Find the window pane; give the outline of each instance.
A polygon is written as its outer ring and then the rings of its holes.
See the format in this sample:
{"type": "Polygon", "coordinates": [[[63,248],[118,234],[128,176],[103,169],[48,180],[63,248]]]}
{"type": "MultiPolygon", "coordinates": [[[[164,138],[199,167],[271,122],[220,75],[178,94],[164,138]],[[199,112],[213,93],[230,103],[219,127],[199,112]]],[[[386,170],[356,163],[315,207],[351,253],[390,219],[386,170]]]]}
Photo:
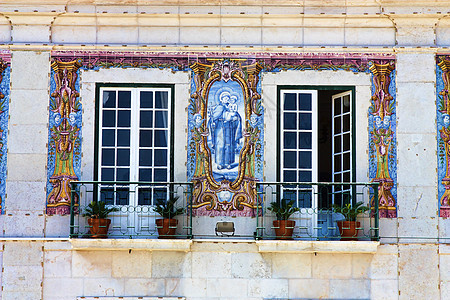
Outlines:
{"type": "Polygon", "coordinates": [[[350,95],[345,95],[343,98],[343,111],[344,113],[349,112],[350,112],[350,95]]]}
{"type": "Polygon", "coordinates": [[[103,202],[108,205],[114,205],[114,188],[110,187],[102,187],[100,191],[100,200],[103,202]]]}
{"type": "Polygon", "coordinates": [[[343,132],[347,132],[350,131],[350,114],[347,114],[343,116],[343,132]]]}
{"type": "Polygon", "coordinates": [[[101,171],[101,181],[114,181],[114,169],[112,168],[102,168],[101,171]]]}
{"type": "Polygon", "coordinates": [[[312,109],[312,95],[310,94],[299,94],[299,110],[307,111],[311,111],[312,109]]]}
{"type": "Polygon", "coordinates": [[[155,141],[154,143],[155,147],[166,147],[168,146],[167,135],[167,130],[156,130],[154,131],[155,137],[155,141]]]}
{"type": "Polygon", "coordinates": [[[284,151],[284,162],[283,167],[286,168],[297,168],[297,164],[296,157],[297,156],[295,151],[284,151]]]}
{"type": "Polygon", "coordinates": [[[103,91],[103,108],[115,108],[116,106],[116,92],[114,91],[103,91]]]}
{"type": "Polygon", "coordinates": [[[152,128],[153,126],[153,112],[151,111],[141,111],[140,114],[140,127],[143,128],[152,128]]]}
{"type": "Polygon", "coordinates": [[[115,121],[116,123],[115,116],[115,111],[108,110],[104,110],[102,116],[102,123],[103,127],[115,127],[115,121]]]}
{"type": "Polygon", "coordinates": [[[302,130],[311,130],[312,128],[312,114],[310,113],[300,113],[299,116],[299,129],[302,130]]]}
{"type": "Polygon", "coordinates": [[[141,91],[140,94],[140,107],[143,108],[153,108],[153,92],[151,91],[141,91]]]}
{"type": "Polygon", "coordinates": [[[299,181],[302,182],[311,182],[312,180],[312,172],[310,171],[299,171],[299,181]]]}
{"type": "Polygon", "coordinates": [[[101,161],[102,166],[114,166],[115,158],[115,150],[113,149],[102,149],[102,157],[101,161]]]}
{"type": "Polygon", "coordinates": [[[343,182],[348,182],[352,181],[350,179],[350,172],[344,172],[343,175],[343,182]]]}
{"type": "Polygon", "coordinates": [[[148,149],[140,149],[139,152],[139,166],[152,166],[152,150],[148,149]]]}
{"type": "Polygon", "coordinates": [[[297,115],[294,111],[294,113],[284,113],[284,129],[296,129],[297,127],[297,115]]]}
{"type": "Polygon", "coordinates": [[[119,129],[117,132],[117,146],[130,146],[130,130],[128,129],[119,129]]]}
{"type": "Polygon", "coordinates": [[[168,108],[168,92],[162,91],[156,91],[155,94],[155,108],[168,108]]]}
{"type": "Polygon", "coordinates": [[[297,143],[296,139],[297,135],[295,132],[284,132],[284,148],[287,149],[297,149],[297,143]]]}
{"type": "Polygon", "coordinates": [[[343,169],[346,170],[350,170],[350,153],[345,153],[343,156],[343,169]]]}
{"type": "Polygon", "coordinates": [[[128,188],[117,188],[116,191],[116,204],[119,205],[128,205],[129,203],[129,192],[128,188]]]}
{"type": "Polygon", "coordinates": [[[166,111],[155,111],[155,128],[167,128],[168,116],[168,112],[166,111]]]}
{"type": "Polygon", "coordinates": [[[154,181],[157,182],[167,182],[167,169],[163,168],[163,169],[160,168],[156,169],[155,167],[154,174],[154,181]]]}
{"type": "Polygon", "coordinates": [[[143,168],[139,169],[139,181],[144,181],[151,182],[152,180],[152,169],[141,169],[143,168]]]}
{"type": "Polygon", "coordinates": [[[140,130],[139,137],[139,146],[142,147],[151,147],[152,145],[152,131],[150,130],[140,130]]]}
{"type": "Polygon", "coordinates": [[[117,181],[129,181],[129,177],[130,171],[128,168],[118,168],[116,171],[116,175],[117,181]]]}
{"type": "Polygon", "coordinates": [[[341,113],[341,98],[335,98],[334,101],[334,115],[340,115],[341,113]]]}
{"type": "Polygon", "coordinates": [[[131,121],[131,111],[129,110],[121,110],[119,111],[118,112],[118,127],[130,127],[131,121]]]}
{"type": "Polygon", "coordinates": [[[334,133],[336,134],[341,133],[341,117],[338,117],[334,118],[334,133]]]}
{"type": "MultiPolygon", "coordinates": [[[[334,182],[342,182],[342,180],[341,173],[337,173],[339,174],[335,174],[334,177],[334,182]]],[[[338,188],[339,187],[335,187],[335,189],[340,189],[340,187],[338,188]]]]}
{"type": "Polygon", "coordinates": [[[294,93],[285,93],[284,96],[284,110],[295,110],[297,109],[296,100],[296,94],[294,93]]]}
{"type": "Polygon", "coordinates": [[[299,135],[299,148],[302,149],[311,149],[312,147],[312,133],[308,132],[303,132],[305,133],[300,132],[299,135]]]}
{"type": "Polygon", "coordinates": [[[102,146],[115,146],[115,130],[113,129],[103,129],[102,132],[102,146]]]}
{"type": "Polygon", "coordinates": [[[312,166],[312,152],[308,151],[300,151],[299,154],[299,168],[308,169],[310,169],[312,166]]]}
{"type": "Polygon", "coordinates": [[[343,136],[343,151],[346,151],[350,150],[350,133],[348,133],[343,136]]]}
{"type": "Polygon", "coordinates": [[[153,192],[154,199],[157,201],[161,201],[166,202],[167,198],[167,189],[165,188],[155,188],[153,192]]]}
{"type": "Polygon", "coordinates": [[[152,199],[152,189],[150,188],[139,188],[138,195],[138,205],[151,205],[152,199]]]}
{"type": "Polygon", "coordinates": [[[117,149],[117,166],[129,166],[130,164],[130,150],[128,149],[117,149]]]}
{"type": "Polygon", "coordinates": [[[283,180],[286,182],[297,182],[296,173],[298,173],[294,170],[295,171],[290,171],[284,170],[283,173],[283,180]]]}
{"type": "Polygon", "coordinates": [[[341,152],[341,136],[335,136],[334,139],[334,152],[337,153],[341,152]]]}
{"type": "Polygon", "coordinates": [[[121,108],[131,108],[131,92],[129,91],[119,91],[118,94],[118,107],[121,108]]]}
{"type": "Polygon", "coordinates": [[[336,155],[335,157],[334,155],[334,172],[340,172],[341,170],[341,157],[340,155],[336,155]]]}
{"type": "Polygon", "coordinates": [[[167,150],[165,149],[157,149],[155,150],[154,151],[155,156],[154,161],[154,165],[157,166],[167,166],[167,150]]]}

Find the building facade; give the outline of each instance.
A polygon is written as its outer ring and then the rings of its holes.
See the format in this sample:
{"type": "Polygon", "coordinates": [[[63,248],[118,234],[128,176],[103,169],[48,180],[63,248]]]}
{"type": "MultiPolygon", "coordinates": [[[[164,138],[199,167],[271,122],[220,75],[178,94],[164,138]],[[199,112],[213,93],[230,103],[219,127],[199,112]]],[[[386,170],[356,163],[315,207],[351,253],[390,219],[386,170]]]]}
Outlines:
{"type": "Polygon", "coordinates": [[[450,197],[450,51],[450,1],[383,0],[375,1],[266,1],[186,1],[106,0],[47,1],[3,0],[0,4],[0,226],[2,299],[327,299],[450,299],[450,197]],[[176,238],[158,238],[155,205],[175,197],[182,212],[177,218],[176,238]],[[299,210],[291,216],[296,222],[293,240],[276,239],[275,215],[267,207],[286,198],[299,210]],[[107,238],[98,238],[84,214],[91,200],[115,209],[107,238]],[[337,224],[347,213],[337,214],[338,207],[362,201],[368,210],[357,215],[359,232],[348,240],[340,236],[337,224]],[[234,233],[225,227],[233,223],[234,233]]]}

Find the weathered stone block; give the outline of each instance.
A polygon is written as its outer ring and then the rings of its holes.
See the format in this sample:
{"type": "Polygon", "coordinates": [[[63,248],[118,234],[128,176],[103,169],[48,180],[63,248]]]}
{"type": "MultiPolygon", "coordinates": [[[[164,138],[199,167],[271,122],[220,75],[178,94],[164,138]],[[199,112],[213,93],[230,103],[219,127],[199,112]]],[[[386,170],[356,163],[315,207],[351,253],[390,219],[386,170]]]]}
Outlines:
{"type": "Polygon", "coordinates": [[[438,204],[436,186],[428,187],[423,186],[415,187],[401,186],[397,187],[398,203],[398,217],[407,218],[437,218],[438,212],[438,204]]]}
{"type": "Polygon", "coordinates": [[[374,255],[370,254],[353,254],[352,257],[352,278],[357,279],[362,279],[369,278],[371,270],[371,263],[374,257],[374,255]]]}
{"type": "Polygon", "coordinates": [[[65,216],[57,215],[48,216],[48,214],[46,217],[45,236],[48,237],[69,237],[70,233],[70,215],[63,215],[65,216]]]}
{"type": "Polygon", "coordinates": [[[4,204],[5,211],[38,211],[43,212],[45,208],[46,201],[45,182],[40,181],[36,182],[26,181],[7,181],[6,187],[7,199],[4,204]]]}
{"type": "Polygon", "coordinates": [[[301,28],[295,27],[272,27],[266,28],[265,26],[262,30],[262,40],[263,44],[268,45],[276,45],[274,46],[283,45],[300,45],[303,38],[303,32],[301,28]]]}
{"type": "Polygon", "coordinates": [[[9,153],[7,166],[8,170],[8,180],[15,181],[32,181],[37,182],[42,181],[46,181],[46,172],[47,154],[21,154],[9,153]]]}
{"type": "Polygon", "coordinates": [[[399,244],[399,290],[400,294],[403,299],[409,299],[413,298],[418,299],[439,299],[439,292],[438,288],[439,284],[439,271],[438,266],[439,262],[438,253],[438,246],[433,244],[421,245],[407,245],[399,244]],[[421,280],[417,281],[417,274],[420,274],[421,280]],[[414,281],[414,285],[410,283],[414,281]]]}
{"type": "Polygon", "coordinates": [[[311,278],[312,272],[312,254],[294,254],[274,253],[272,256],[272,278],[311,278]]]}
{"type": "Polygon", "coordinates": [[[376,254],[373,258],[371,262],[370,274],[370,278],[373,279],[383,280],[388,279],[398,279],[398,254],[376,254]]]}
{"type": "Polygon", "coordinates": [[[44,234],[45,217],[43,213],[28,211],[8,211],[4,218],[4,236],[9,237],[42,237],[44,234]]]}
{"type": "Polygon", "coordinates": [[[144,296],[165,295],[165,279],[152,279],[134,278],[125,279],[124,286],[124,295],[140,295],[144,296]]]}
{"type": "Polygon", "coordinates": [[[429,243],[437,240],[438,234],[438,218],[398,218],[399,225],[398,234],[401,242],[416,243],[429,243]]]}
{"type": "Polygon", "coordinates": [[[353,280],[355,279],[349,280],[341,280],[331,279],[330,282],[330,297],[333,299],[369,299],[370,295],[370,281],[361,279],[353,280]]]}
{"type": "Polygon", "coordinates": [[[51,297],[68,297],[70,296],[73,300],[76,296],[83,295],[83,278],[68,278],[60,277],[54,278],[48,277],[44,274],[43,289],[43,293],[44,299],[51,299],[51,297]]]}
{"type": "Polygon", "coordinates": [[[180,43],[184,45],[220,45],[220,27],[180,27],[180,43]]]}
{"type": "Polygon", "coordinates": [[[340,279],[351,278],[352,266],[352,254],[332,254],[320,253],[312,258],[312,274],[313,278],[321,278],[340,279]]]}
{"type": "Polygon", "coordinates": [[[152,267],[152,278],[166,278],[187,277],[191,277],[191,270],[192,266],[191,261],[191,253],[177,252],[159,252],[153,252],[152,267]]]}
{"type": "Polygon", "coordinates": [[[3,266],[41,266],[43,259],[43,253],[42,249],[43,243],[34,241],[35,242],[27,241],[15,241],[13,242],[9,242],[4,245],[3,256],[3,266]]]}
{"type": "Polygon", "coordinates": [[[96,42],[96,37],[97,31],[96,27],[92,26],[75,26],[77,27],[69,26],[52,26],[52,39],[53,43],[58,44],[63,44],[67,43],[76,44],[84,44],[82,45],[95,44],[96,42]]]}
{"type": "Polygon", "coordinates": [[[248,284],[248,279],[228,279],[224,278],[216,279],[211,279],[207,278],[207,292],[206,296],[211,297],[221,297],[219,298],[228,297],[233,297],[237,298],[241,297],[244,298],[247,296],[248,284]]]}
{"type": "Polygon", "coordinates": [[[26,90],[22,90],[12,89],[10,97],[12,99],[10,103],[10,124],[48,124],[48,111],[49,101],[48,88],[46,89],[26,90]]]}
{"type": "Polygon", "coordinates": [[[304,46],[327,46],[344,45],[344,28],[334,27],[336,28],[304,28],[304,46]]]}
{"type": "MultiPolygon", "coordinates": [[[[397,77],[396,78],[397,87],[402,85],[399,83],[410,82],[420,82],[421,84],[425,82],[433,82],[436,80],[435,67],[436,64],[435,59],[435,55],[432,53],[401,53],[401,52],[397,54],[396,73],[397,77]]],[[[416,87],[414,90],[418,89],[416,87]]]]}
{"type": "Polygon", "coordinates": [[[233,253],[231,256],[231,266],[232,276],[235,278],[271,278],[271,254],[249,253],[233,253]]]}
{"type": "MultiPolygon", "coordinates": [[[[72,273],[72,251],[46,251],[44,255],[44,278],[63,277],[71,277],[72,273]]],[[[76,281],[76,279],[73,280],[76,281]]]]}
{"type": "Polygon", "coordinates": [[[148,251],[113,251],[112,254],[112,277],[117,277],[122,278],[131,277],[150,278],[152,275],[152,252],[148,251]]]}
{"type": "Polygon", "coordinates": [[[112,253],[109,251],[74,251],[72,258],[72,277],[111,277],[112,271],[112,253]]]}
{"type": "Polygon", "coordinates": [[[12,36],[12,41],[20,43],[49,43],[50,39],[50,26],[46,25],[14,25],[12,32],[11,30],[12,36]]]}
{"type": "Polygon", "coordinates": [[[370,299],[375,300],[384,300],[397,299],[399,295],[398,288],[398,280],[391,279],[393,280],[371,280],[370,285],[370,299]]]}
{"type": "Polygon", "coordinates": [[[138,44],[138,27],[123,27],[101,26],[97,26],[97,43],[107,45],[111,44],[128,45],[138,44]]]}
{"type": "Polygon", "coordinates": [[[192,278],[231,278],[231,253],[211,252],[192,252],[192,278]]]}
{"type": "Polygon", "coordinates": [[[3,270],[2,279],[3,291],[14,292],[32,292],[32,293],[41,291],[42,273],[42,266],[5,266],[3,270]]]}
{"type": "Polygon", "coordinates": [[[84,294],[88,295],[105,296],[120,296],[124,295],[125,289],[125,279],[111,278],[85,278],[83,282],[83,286],[84,294]]]}
{"type": "Polygon", "coordinates": [[[9,129],[10,133],[8,137],[8,147],[9,153],[20,154],[45,154],[48,152],[47,148],[48,136],[48,129],[46,124],[30,124],[18,125],[10,124],[9,129]]]}
{"type": "MultiPolygon", "coordinates": [[[[49,52],[39,51],[41,52],[25,51],[12,51],[11,68],[11,90],[18,89],[28,90],[32,89],[43,90],[47,90],[49,86],[50,63],[49,52]]],[[[27,35],[32,35],[32,32],[27,32],[27,35]]]]}
{"type": "Polygon", "coordinates": [[[179,28],[173,27],[139,27],[139,43],[149,45],[167,45],[178,44],[180,40],[179,28]]]}
{"type": "Polygon", "coordinates": [[[330,281],[322,279],[289,279],[289,298],[313,298],[317,299],[324,298],[329,298],[330,292],[330,281]]]}
{"type": "Polygon", "coordinates": [[[261,28],[243,27],[224,27],[221,31],[221,45],[256,45],[261,44],[261,28]]]}
{"type": "Polygon", "coordinates": [[[261,297],[265,299],[270,298],[288,298],[288,279],[255,279],[248,281],[248,297],[261,297]]]}
{"type": "Polygon", "coordinates": [[[181,278],[165,278],[166,286],[166,295],[171,296],[185,295],[185,296],[190,298],[199,297],[204,297],[207,293],[207,280],[203,279],[181,278]]]}

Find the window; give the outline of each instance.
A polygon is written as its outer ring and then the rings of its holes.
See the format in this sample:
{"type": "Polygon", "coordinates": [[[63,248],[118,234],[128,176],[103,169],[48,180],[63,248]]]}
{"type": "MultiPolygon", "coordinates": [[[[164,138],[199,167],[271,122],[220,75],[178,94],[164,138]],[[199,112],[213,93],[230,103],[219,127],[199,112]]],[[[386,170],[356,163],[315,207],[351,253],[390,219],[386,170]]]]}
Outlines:
{"type": "MultiPolygon", "coordinates": [[[[154,86],[132,87],[97,84],[97,121],[97,146],[95,178],[100,181],[151,182],[163,182],[172,181],[171,152],[172,139],[171,126],[173,122],[172,106],[173,100],[173,86],[154,86]]],[[[135,184],[119,185],[105,185],[100,186],[100,199],[110,205],[153,205],[152,195],[158,195],[165,200],[166,188],[146,186],[140,187],[135,184]]]]}
{"type": "MultiPolygon", "coordinates": [[[[279,92],[278,155],[279,168],[278,173],[278,180],[282,182],[350,182],[355,180],[354,167],[354,160],[352,156],[355,147],[352,133],[354,124],[352,120],[354,87],[278,87],[279,92]]],[[[323,208],[342,201],[342,194],[349,191],[350,186],[340,185],[326,191],[313,191],[314,186],[308,185],[293,185],[289,189],[289,194],[286,198],[296,199],[298,207],[311,208],[323,208]]]]}

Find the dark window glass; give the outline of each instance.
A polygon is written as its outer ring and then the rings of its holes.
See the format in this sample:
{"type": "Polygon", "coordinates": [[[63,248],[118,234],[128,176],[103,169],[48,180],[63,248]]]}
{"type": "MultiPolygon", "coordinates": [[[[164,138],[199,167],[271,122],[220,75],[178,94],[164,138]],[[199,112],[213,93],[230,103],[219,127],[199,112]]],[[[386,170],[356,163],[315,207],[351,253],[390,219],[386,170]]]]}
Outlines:
{"type": "Polygon", "coordinates": [[[140,168],[139,171],[139,181],[143,181],[150,182],[152,181],[152,169],[146,169],[140,168]]]}
{"type": "Polygon", "coordinates": [[[167,130],[155,130],[154,133],[155,137],[155,141],[154,143],[155,147],[167,147],[168,145],[167,137],[168,133],[167,130]]]}
{"type": "Polygon", "coordinates": [[[340,98],[336,98],[334,101],[334,114],[337,115],[341,114],[341,103],[340,98]]]}
{"type": "Polygon", "coordinates": [[[116,171],[117,181],[129,181],[130,171],[128,168],[118,168],[116,171]]]}
{"type": "Polygon", "coordinates": [[[350,95],[347,95],[343,97],[343,111],[344,113],[349,112],[350,112],[350,95]]]}
{"type": "Polygon", "coordinates": [[[141,91],[140,94],[140,107],[143,108],[153,108],[153,92],[151,91],[141,91]]]}
{"type": "Polygon", "coordinates": [[[152,203],[152,189],[150,188],[139,188],[138,195],[138,205],[151,205],[152,203]]]}
{"type": "Polygon", "coordinates": [[[343,151],[349,151],[350,149],[350,133],[348,133],[343,135],[343,151]]]}
{"type": "Polygon", "coordinates": [[[299,110],[304,111],[311,111],[312,109],[312,95],[310,94],[299,94],[299,110]]]}
{"type": "Polygon", "coordinates": [[[117,132],[117,146],[128,147],[130,146],[130,130],[128,129],[118,129],[117,132]]]}
{"type": "Polygon", "coordinates": [[[102,146],[115,146],[115,130],[113,129],[103,129],[102,132],[102,146]]]}
{"type": "Polygon", "coordinates": [[[102,187],[100,190],[100,197],[101,201],[108,205],[114,205],[114,197],[115,193],[114,192],[114,188],[110,187],[102,187]]]}
{"type": "Polygon", "coordinates": [[[299,171],[299,181],[302,182],[311,182],[312,180],[312,172],[310,171],[299,171]]]}
{"type": "Polygon", "coordinates": [[[334,118],[334,133],[336,134],[341,133],[341,117],[338,117],[334,118]]]}
{"type": "Polygon", "coordinates": [[[334,152],[337,153],[341,152],[341,136],[335,136],[334,139],[334,152]]]}
{"type": "Polygon", "coordinates": [[[102,168],[101,171],[101,181],[114,181],[114,169],[112,168],[102,168]]]}
{"type": "Polygon", "coordinates": [[[101,161],[102,166],[114,166],[115,158],[115,149],[102,149],[102,157],[101,161]]]}
{"type": "Polygon", "coordinates": [[[297,168],[297,164],[296,157],[297,156],[295,151],[284,151],[284,165],[283,163],[284,168],[297,168]]]}
{"type": "Polygon", "coordinates": [[[157,166],[167,166],[167,150],[165,149],[155,149],[154,152],[155,155],[154,160],[154,165],[157,166]]]}
{"type": "Polygon", "coordinates": [[[312,168],[312,152],[308,151],[300,151],[299,154],[299,168],[308,169],[312,168]]]}
{"type": "Polygon", "coordinates": [[[156,203],[165,203],[167,200],[167,189],[165,188],[155,188],[153,192],[154,198],[156,201],[156,203]]]}
{"type": "Polygon", "coordinates": [[[349,170],[350,168],[350,153],[345,153],[343,156],[343,168],[345,168],[345,170],[349,170]]]}
{"type": "Polygon", "coordinates": [[[312,133],[310,132],[300,132],[299,135],[299,148],[302,149],[311,149],[312,147],[312,133]]]}
{"type": "Polygon", "coordinates": [[[343,182],[350,182],[350,172],[344,172],[343,175],[343,182]]]}
{"type": "Polygon", "coordinates": [[[335,157],[334,155],[334,172],[340,172],[341,170],[341,157],[340,155],[336,155],[335,157]]]}
{"type": "Polygon", "coordinates": [[[118,112],[118,127],[130,127],[131,121],[131,111],[129,110],[121,110],[119,111],[118,112]]]}
{"type": "Polygon", "coordinates": [[[143,128],[152,128],[153,126],[153,112],[151,111],[141,111],[140,114],[140,127],[143,128]]]}
{"type": "Polygon", "coordinates": [[[106,108],[115,108],[116,106],[116,92],[114,91],[103,91],[103,107],[106,108]]]}
{"type": "Polygon", "coordinates": [[[296,140],[297,134],[294,132],[284,132],[284,148],[287,149],[297,149],[297,138],[296,140]]]}
{"type": "Polygon", "coordinates": [[[117,188],[116,191],[116,204],[119,205],[128,205],[129,203],[129,189],[127,188],[117,188]]]}
{"type": "Polygon", "coordinates": [[[284,129],[296,129],[297,127],[297,113],[293,112],[295,113],[284,113],[284,129]]]}
{"type": "Polygon", "coordinates": [[[285,93],[284,96],[284,110],[297,110],[296,99],[296,94],[294,93],[285,93]]]}
{"type": "Polygon", "coordinates": [[[116,120],[115,117],[115,111],[108,110],[104,110],[103,113],[102,119],[103,127],[115,127],[116,120]]]}
{"type": "Polygon", "coordinates": [[[155,111],[155,128],[167,128],[168,116],[168,112],[166,111],[155,111]]]}
{"type": "Polygon", "coordinates": [[[128,149],[117,149],[117,166],[129,166],[130,164],[130,150],[128,149]]]}
{"type": "Polygon", "coordinates": [[[350,131],[350,114],[347,114],[343,116],[343,129],[344,133],[346,131],[350,131]]]}
{"type": "Polygon", "coordinates": [[[152,131],[150,130],[140,130],[139,137],[139,146],[142,147],[151,147],[152,145],[152,131]]]}
{"type": "Polygon", "coordinates": [[[140,149],[139,152],[139,166],[152,166],[152,150],[148,149],[140,149]]]}
{"type": "Polygon", "coordinates": [[[162,91],[156,91],[155,94],[155,108],[168,108],[168,92],[162,91]]]}
{"type": "Polygon", "coordinates": [[[129,91],[119,91],[118,94],[118,107],[121,108],[131,108],[131,92],[129,91]]]}
{"type": "Polygon", "coordinates": [[[167,182],[167,169],[163,168],[155,168],[154,171],[154,181],[157,182],[167,182]]]}
{"type": "Polygon", "coordinates": [[[311,130],[312,128],[312,114],[310,113],[300,113],[299,116],[299,129],[302,130],[311,130]]]}
{"type": "Polygon", "coordinates": [[[287,182],[297,182],[296,173],[295,169],[294,171],[292,171],[284,170],[283,173],[284,181],[287,182]]]}

